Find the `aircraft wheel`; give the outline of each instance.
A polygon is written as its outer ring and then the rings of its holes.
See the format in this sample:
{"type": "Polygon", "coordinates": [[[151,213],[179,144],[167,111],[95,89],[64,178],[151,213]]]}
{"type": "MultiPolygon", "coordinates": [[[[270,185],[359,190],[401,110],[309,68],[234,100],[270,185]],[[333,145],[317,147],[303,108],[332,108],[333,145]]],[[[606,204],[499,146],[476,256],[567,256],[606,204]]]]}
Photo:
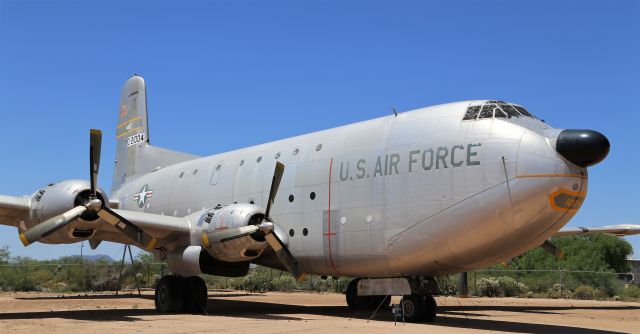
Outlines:
{"type": "Polygon", "coordinates": [[[424,320],[427,322],[432,322],[435,320],[437,312],[437,304],[434,298],[430,295],[426,295],[425,297],[424,295],[424,320]]]}
{"type": "Polygon", "coordinates": [[[404,319],[409,322],[420,322],[424,319],[425,313],[425,307],[424,296],[415,294],[403,296],[402,303],[403,311],[404,315],[404,319]]]}
{"type": "Polygon", "coordinates": [[[179,278],[175,276],[170,275],[162,277],[156,286],[154,297],[156,311],[161,313],[176,312],[180,310],[181,308],[182,301],[180,297],[181,283],[179,278]]]}
{"type": "Polygon", "coordinates": [[[207,302],[207,289],[206,284],[202,278],[198,276],[192,276],[185,279],[183,283],[184,284],[183,303],[183,311],[188,312],[192,312],[196,313],[203,312],[203,310],[206,310],[207,302]]]}
{"type": "Polygon", "coordinates": [[[346,291],[346,301],[348,306],[352,309],[362,309],[367,307],[370,301],[368,296],[358,296],[357,289],[358,283],[360,279],[356,278],[351,281],[348,285],[346,291]]]}

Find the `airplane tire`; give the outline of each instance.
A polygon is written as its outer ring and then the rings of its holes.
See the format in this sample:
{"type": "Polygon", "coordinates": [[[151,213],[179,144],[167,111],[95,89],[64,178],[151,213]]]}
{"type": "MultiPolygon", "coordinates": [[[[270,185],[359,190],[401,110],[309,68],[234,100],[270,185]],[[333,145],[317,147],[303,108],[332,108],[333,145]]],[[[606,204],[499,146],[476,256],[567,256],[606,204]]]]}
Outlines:
{"type": "Polygon", "coordinates": [[[183,282],[184,286],[183,303],[182,307],[183,311],[188,312],[200,313],[206,310],[207,302],[207,289],[206,284],[202,278],[198,276],[193,276],[186,278],[183,282]]]}
{"type": "Polygon", "coordinates": [[[356,278],[351,281],[348,285],[346,291],[346,300],[347,304],[351,309],[358,310],[366,308],[371,302],[369,296],[358,296],[357,289],[358,283],[360,279],[356,278]]]}
{"type": "Polygon", "coordinates": [[[358,310],[375,310],[380,304],[380,309],[386,308],[390,305],[391,297],[389,296],[358,296],[357,291],[357,286],[360,279],[356,278],[349,283],[346,290],[346,300],[348,305],[351,309],[358,310]]]}
{"type": "Polygon", "coordinates": [[[428,322],[432,322],[435,320],[437,312],[437,304],[433,296],[427,294],[424,298],[424,321],[428,322]]]}
{"type": "Polygon", "coordinates": [[[179,278],[175,276],[170,275],[162,277],[156,286],[154,297],[156,311],[160,313],[176,312],[180,311],[182,302],[180,297],[181,283],[179,278]]]}
{"type": "Polygon", "coordinates": [[[414,323],[423,321],[425,317],[425,304],[423,295],[412,294],[403,296],[402,303],[403,310],[404,316],[404,320],[408,322],[414,322],[414,323]]]}

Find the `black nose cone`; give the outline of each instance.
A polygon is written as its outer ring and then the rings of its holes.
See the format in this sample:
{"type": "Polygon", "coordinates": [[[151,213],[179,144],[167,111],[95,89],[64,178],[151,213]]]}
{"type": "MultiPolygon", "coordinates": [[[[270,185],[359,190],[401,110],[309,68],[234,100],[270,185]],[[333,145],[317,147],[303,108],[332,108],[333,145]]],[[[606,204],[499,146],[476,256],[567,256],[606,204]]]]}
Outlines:
{"type": "Polygon", "coordinates": [[[582,167],[587,167],[595,164],[603,160],[607,155],[610,149],[610,144],[607,138],[602,134],[596,131],[590,130],[563,130],[558,136],[556,144],[556,150],[565,158],[576,165],[582,167]]]}

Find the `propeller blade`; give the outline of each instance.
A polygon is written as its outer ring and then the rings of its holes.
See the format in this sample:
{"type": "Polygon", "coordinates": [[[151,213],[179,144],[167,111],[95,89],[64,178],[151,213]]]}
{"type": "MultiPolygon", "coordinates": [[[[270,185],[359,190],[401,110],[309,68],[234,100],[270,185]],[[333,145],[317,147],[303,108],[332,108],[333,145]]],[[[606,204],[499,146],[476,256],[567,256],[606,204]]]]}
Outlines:
{"type": "Polygon", "coordinates": [[[258,226],[254,225],[250,225],[237,228],[224,230],[215,232],[211,232],[203,231],[202,236],[202,244],[206,247],[212,244],[222,242],[222,243],[236,239],[253,234],[259,230],[258,226]]]}
{"type": "Polygon", "coordinates": [[[274,173],[272,180],[271,187],[268,200],[267,205],[265,212],[265,219],[269,219],[270,210],[272,205],[274,202],[284,171],[284,166],[281,162],[276,162],[274,173]]]}
{"type": "Polygon", "coordinates": [[[97,213],[99,217],[103,219],[118,229],[131,240],[140,247],[150,251],[153,249],[157,242],[157,240],[134,224],[130,222],[104,205],[101,210],[97,213]]]}
{"type": "Polygon", "coordinates": [[[101,151],[102,131],[95,129],[91,129],[90,132],[90,179],[91,195],[95,197],[97,190],[98,175],[100,162],[101,151]]]}
{"type": "Polygon", "coordinates": [[[19,237],[25,247],[38,240],[51,234],[70,223],[84,213],[88,208],[85,206],[77,206],[62,214],[51,218],[29,229],[24,232],[20,233],[19,237]]]}
{"type": "Polygon", "coordinates": [[[298,267],[298,263],[294,256],[291,254],[287,247],[280,239],[275,233],[272,232],[265,235],[265,239],[274,251],[276,255],[280,261],[284,266],[292,275],[297,281],[304,281],[305,273],[301,272],[298,267]]]}

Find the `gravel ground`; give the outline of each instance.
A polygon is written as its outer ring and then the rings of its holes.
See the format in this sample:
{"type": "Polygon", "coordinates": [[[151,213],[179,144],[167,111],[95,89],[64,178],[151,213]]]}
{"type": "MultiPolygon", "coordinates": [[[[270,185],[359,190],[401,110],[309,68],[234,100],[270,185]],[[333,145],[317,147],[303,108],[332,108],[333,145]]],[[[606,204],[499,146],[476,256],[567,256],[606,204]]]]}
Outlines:
{"type": "MultiPolygon", "coordinates": [[[[144,291],[141,297],[127,293],[116,296],[112,293],[88,294],[16,293],[0,292],[0,333],[122,333],[137,332],[164,333],[300,333],[386,333],[392,331],[405,333],[457,333],[486,332],[547,333],[640,333],[640,303],[563,300],[501,298],[476,298],[460,299],[452,297],[438,297],[439,315],[434,324],[395,324],[389,309],[381,311],[370,320],[371,313],[353,313],[346,306],[343,295],[330,293],[325,294],[305,293],[275,293],[253,294],[235,291],[209,291],[208,314],[158,314],[154,312],[153,291],[144,291]]],[[[394,298],[393,302],[398,302],[400,298],[394,298]]]]}

